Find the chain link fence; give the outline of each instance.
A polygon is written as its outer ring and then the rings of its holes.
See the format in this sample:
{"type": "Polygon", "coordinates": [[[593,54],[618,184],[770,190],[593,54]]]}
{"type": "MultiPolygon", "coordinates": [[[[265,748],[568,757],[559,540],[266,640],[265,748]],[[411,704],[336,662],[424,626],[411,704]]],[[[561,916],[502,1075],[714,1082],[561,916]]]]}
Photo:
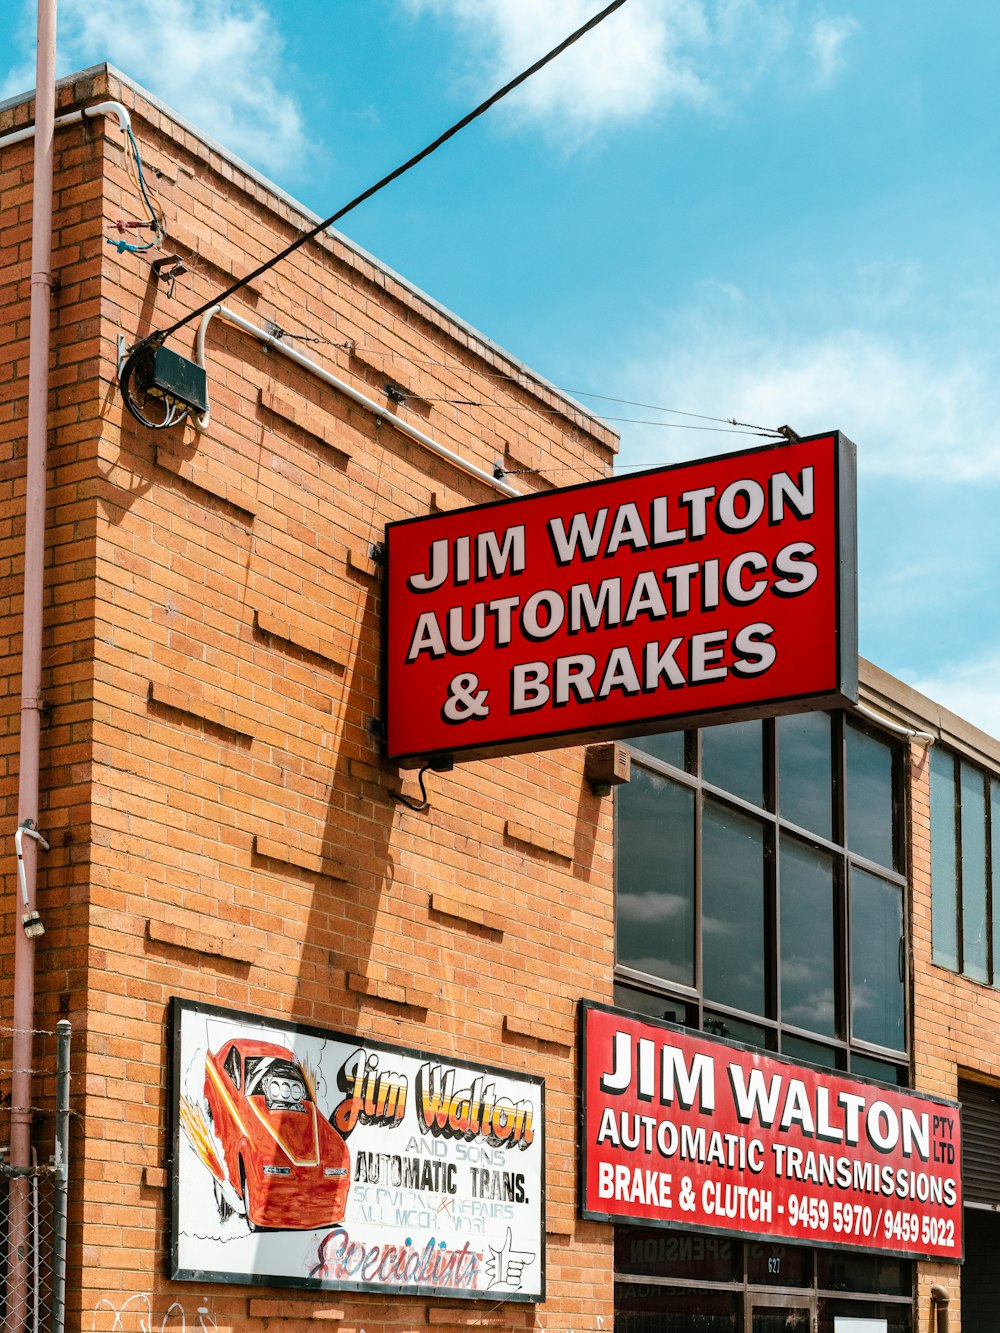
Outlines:
{"type": "MultiPolygon", "coordinates": [[[[0,1147],[0,1333],[63,1333],[65,1309],[65,1284],[69,1094],[69,1023],[64,1023],[57,1034],[39,1033],[39,1037],[56,1037],[54,1042],[43,1041],[42,1048],[54,1049],[56,1069],[39,1070],[43,1105],[30,1108],[38,1131],[44,1133],[43,1147],[32,1147],[28,1164],[11,1162],[11,1110],[8,1096],[0,1120],[4,1137],[0,1147]],[[51,1159],[39,1160],[46,1147],[51,1147],[51,1159]]],[[[8,1031],[0,1036],[0,1044],[6,1044],[10,1035],[8,1031]]]]}
{"type": "Polygon", "coordinates": [[[0,1328],[3,1333],[50,1333],[55,1293],[55,1261],[53,1227],[55,1195],[57,1187],[55,1168],[51,1166],[12,1167],[5,1161],[0,1164],[0,1328]]]}

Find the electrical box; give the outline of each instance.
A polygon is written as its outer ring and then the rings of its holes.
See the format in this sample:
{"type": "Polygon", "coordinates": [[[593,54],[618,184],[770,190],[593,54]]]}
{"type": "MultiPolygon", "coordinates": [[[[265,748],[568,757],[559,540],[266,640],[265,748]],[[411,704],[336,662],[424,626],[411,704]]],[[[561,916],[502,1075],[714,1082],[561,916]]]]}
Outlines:
{"type": "Polygon", "coordinates": [[[203,413],[208,410],[207,380],[204,368],[161,345],[155,348],[150,348],[137,359],[134,369],[134,381],[149,397],[160,397],[203,413]]]}
{"type": "Polygon", "coordinates": [[[613,787],[630,781],[630,754],[624,746],[614,742],[602,742],[587,746],[585,753],[585,776],[595,795],[608,795],[613,787]]]}

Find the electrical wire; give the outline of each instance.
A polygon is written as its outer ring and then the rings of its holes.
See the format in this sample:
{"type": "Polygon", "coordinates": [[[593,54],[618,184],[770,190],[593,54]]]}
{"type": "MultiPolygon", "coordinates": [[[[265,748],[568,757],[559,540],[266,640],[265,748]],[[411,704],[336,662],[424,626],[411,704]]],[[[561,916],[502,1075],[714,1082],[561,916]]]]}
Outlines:
{"type": "Polygon", "coordinates": [[[162,208],[158,211],[150,197],[150,192],[145,180],[140,153],[132,130],[129,126],[126,131],[130,152],[126,154],[127,169],[141,201],[147,209],[150,221],[146,222],[131,222],[121,221],[116,224],[120,233],[124,235],[125,229],[142,228],[150,228],[153,232],[153,238],[146,244],[138,245],[122,240],[107,239],[107,243],[114,246],[119,253],[144,253],[158,246],[166,235],[166,226],[162,208]]]}
{"type": "MultiPolygon", "coordinates": [[[[698,417],[706,421],[723,423],[719,425],[695,425],[687,423],[604,415],[595,416],[586,420],[602,423],[621,423],[650,425],[668,429],[748,435],[770,438],[781,436],[781,430],[739,422],[732,418],[724,418],[692,413],[681,413],[676,409],[663,408],[649,405],[654,410],[666,412],[677,412],[682,415],[698,417]]],[[[559,408],[542,408],[529,404],[504,404],[504,412],[523,411],[542,416],[569,416],[569,411],[559,408]]],[[[492,407],[498,405],[480,400],[465,399],[431,398],[420,396],[422,402],[468,407],[492,407]]],[[[624,402],[629,400],[609,399],[609,401],[624,402]]]]}
{"type": "MultiPolygon", "coordinates": [[[[282,250],[216,296],[178,320],[164,331],[154,332],[134,347],[123,367],[120,383],[128,408],[139,421],[154,429],[163,429],[182,421],[188,412],[169,403],[162,423],[151,422],[134,403],[127,390],[137,353],[150,343],[161,344],[166,338],[261,275],[372,196],[409,171],[567,49],[624,4],[626,0],[615,0],[519,75],[515,77],[423,149],[329,217],[302,234],[282,250]]],[[[576,389],[559,389],[563,392],[720,423],[720,427],[703,427],[625,417],[599,417],[600,421],[752,435],[768,438],[779,435],[777,430],[712,416],[576,389]]],[[[150,215],[150,224],[120,224],[120,230],[126,226],[149,225],[154,229],[154,239],[142,247],[108,239],[120,252],[142,253],[158,245],[166,233],[164,216],[154,206],[144,177],[140,154],[130,127],[127,133],[135,165],[128,159],[129,172],[150,215]]],[[[351,339],[340,343],[319,336],[285,330],[275,324],[275,337],[356,350],[356,345],[351,339]]],[[[459,406],[488,406],[474,400],[454,399],[424,399],[459,406]]],[[[557,411],[526,406],[526,410],[543,414],[557,411]]],[[[433,358],[425,359],[431,364],[442,364],[433,358]]],[[[509,375],[497,374],[496,378],[511,379],[509,375]]]]}
{"type": "MultiPolygon", "coordinates": [[[[733,417],[723,417],[613,396],[594,391],[553,384],[547,387],[556,393],[596,399],[626,406],[634,406],[708,422],[718,423],[722,426],[745,428],[741,431],[722,431],[718,433],[748,433],[769,437],[782,435],[782,430],[740,421],[733,417]]],[[[409,364],[461,369],[470,375],[485,379],[501,380],[524,388],[511,373],[480,370],[460,360],[435,357],[416,357],[406,354],[400,358],[409,364]]],[[[324,343],[338,349],[360,353],[367,352],[382,355],[393,355],[386,347],[360,343],[350,338],[340,341],[289,331],[274,323],[275,337],[286,337],[303,342],[324,343]]],[[[480,399],[433,397],[414,393],[422,402],[471,407],[489,407],[495,404],[480,399]]],[[[606,417],[594,414],[595,420],[639,424],[656,425],[681,429],[698,429],[673,423],[623,417],[606,417]]],[[[506,411],[523,410],[542,415],[567,415],[564,408],[543,408],[525,404],[504,406],[506,411]]]]}
{"type": "MultiPolygon", "coordinates": [[[[600,399],[604,401],[629,406],[636,406],[674,415],[678,415],[709,422],[716,422],[726,426],[746,426],[752,430],[770,433],[769,428],[738,422],[733,419],[675,409],[655,404],[641,403],[611,396],[573,389],[562,389],[555,385],[559,392],[600,399]]],[[[495,405],[488,401],[466,398],[439,398],[419,395],[424,402],[463,406],[487,407],[495,405]]],[[[565,415],[565,408],[538,408],[525,404],[514,405],[506,410],[529,410],[544,414],[565,415]]],[[[597,420],[637,421],[641,419],[621,417],[610,417],[593,413],[597,420]]],[[[643,424],[655,424],[672,425],[678,423],[660,422],[643,422],[643,424]]],[[[711,429],[711,427],[686,427],[690,429],[711,429]]]]}
{"type": "Polygon", "coordinates": [[[153,401],[163,405],[163,416],[161,420],[152,420],[144,413],[148,395],[143,394],[141,398],[132,389],[132,378],[137,364],[143,354],[150,350],[148,340],[142,340],[134,346],[122,364],[119,374],[119,385],[123,400],[129,413],[143,425],[152,430],[160,430],[169,428],[182,422],[189,415],[189,408],[165,397],[153,397],[153,401]]]}
{"type": "MultiPolygon", "coordinates": [[[[622,398],[589,390],[551,385],[554,392],[647,409],[716,424],[703,426],[667,421],[592,414],[582,419],[578,413],[575,425],[585,429],[594,424],[640,424],[668,429],[744,435],[767,439],[787,438],[783,430],[740,421],[734,417],[723,417],[622,398]]],[[[336,350],[347,350],[353,354],[365,352],[392,356],[391,352],[383,346],[361,344],[349,337],[339,341],[301,330],[288,329],[271,318],[266,325],[273,338],[328,346],[336,350]]],[[[507,373],[478,370],[464,362],[433,357],[414,357],[404,353],[401,360],[411,365],[423,364],[442,368],[457,367],[471,376],[500,380],[519,387],[517,379],[507,373]]],[[[439,404],[460,407],[489,409],[499,405],[489,400],[429,396],[421,393],[407,394],[404,390],[403,405],[410,396],[426,404],[439,404]]],[[[504,404],[504,412],[528,412],[540,416],[572,417],[572,408],[544,408],[532,403],[504,404]]],[[[508,470],[509,475],[536,474],[536,469],[508,470]]]]}
{"type": "Polygon", "coordinates": [[[389,796],[399,803],[416,812],[425,812],[429,807],[429,799],[425,783],[425,774],[429,771],[431,766],[426,765],[419,770],[417,776],[421,793],[421,801],[416,801],[400,791],[389,789],[389,796]]]}
{"type": "Polygon", "coordinates": [[[285,339],[305,343],[326,345],[338,350],[353,350],[356,345],[352,339],[346,339],[338,342],[326,337],[304,332],[289,330],[272,320],[267,320],[265,326],[272,337],[278,340],[285,339]]]}
{"type": "Polygon", "coordinates": [[[158,209],[150,197],[150,190],[145,179],[140,153],[131,126],[127,131],[127,135],[132,151],[132,155],[128,162],[130,175],[148,209],[153,222],[162,234],[166,235],[166,226],[162,206],[158,209]]]}
{"type": "Polygon", "coordinates": [[[606,416],[598,419],[605,422],[651,425],[669,429],[702,432],[746,435],[769,438],[780,436],[779,430],[763,427],[750,427],[745,429],[734,426],[708,426],[626,417],[606,416]]]}
{"type": "MultiPolygon", "coordinates": [[[[687,423],[592,414],[583,419],[578,414],[575,423],[581,430],[597,424],[639,424],[667,429],[743,435],[770,440],[786,438],[784,430],[740,421],[734,417],[723,417],[622,398],[589,390],[552,385],[552,391],[642,408],[717,424],[713,425],[693,425],[687,423]]],[[[329,346],[337,350],[393,355],[386,347],[360,344],[350,337],[339,341],[299,330],[287,329],[272,319],[267,321],[268,331],[276,338],[329,346]]],[[[518,384],[511,374],[478,370],[462,361],[430,357],[414,357],[404,354],[402,360],[411,365],[424,364],[442,368],[457,367],[471,375],[518,384]]],[[[401,403],[405,405],[407,396],[419,399],[420,403],[489,409],[499,405],[489,400],[429,396],[421,393],[408,394],[404,392],[401,403]]],[[[543,408],[532,403],[504,404],[504,412],[529,412],[539,416],[572,417],[572,408],[543,408]]],[[[504,469],[507,475],[550,475],[537,469],[504,469]]]]}
{"type": "Polygon", "coordinates": [[[503,86],[424,148],[330,216],[301,234],[283,249],[245,276],[165,329],[148,335],[146,342],[160,343],[216,304],[222,303],[240,289],[257,278],[417,165],[552,61],[622,6],[627,0],[614,0],[542,57],[503,86]]]}
{"type": "MultiPolygon", "coordinates": [[[[731,418],[725,418],[699,413],[666,407],[635,400],[629,400],[587,390],[563,387],[559,391],[568,394],[572,394],[583,397],[594,398],[623,405],[632,406],[708,421],[720,422],[729,425],[745,425],[749,423],[740,423],[731,418]]],[[[762,427],[752,427],[761,430],[767,429],[762,427]]]]}

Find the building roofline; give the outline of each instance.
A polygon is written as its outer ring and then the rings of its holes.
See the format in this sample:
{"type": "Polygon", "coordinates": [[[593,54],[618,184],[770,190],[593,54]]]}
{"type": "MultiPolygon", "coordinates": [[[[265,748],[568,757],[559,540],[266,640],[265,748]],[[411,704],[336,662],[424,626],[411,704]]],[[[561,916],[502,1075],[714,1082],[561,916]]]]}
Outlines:
{"type": "MultiPolygon", "coordinates": [[[[565,404],[572,413],[583,418],[607,438],[597,441],[617,454],[619,434],[596,414],[420,288],[337,229],[330,227],[322,233],[343,246],[362,261],[370,265],[417,300],[426,305],[460,333],[509,365],[518,376],[536,385],[548,395],[565,404]]],[[[277,184],[110,62],[105,61],[57,79],[57,93],[81,81],[102,76],[119,82],[211,151],[217,154],[302,218],[309,227],[322,219],[277,184]]],[[[0,114],[34,98],[34,88],[0,102],[0,114]]]]}
{"type": "Polygon", "coordinates": [[[859,664],[861,702],[892,720],[919,731],[927,732],[946,745],[978,763],[1000,771],[1000,741],[878,666],[861,657],[859,664]]]}

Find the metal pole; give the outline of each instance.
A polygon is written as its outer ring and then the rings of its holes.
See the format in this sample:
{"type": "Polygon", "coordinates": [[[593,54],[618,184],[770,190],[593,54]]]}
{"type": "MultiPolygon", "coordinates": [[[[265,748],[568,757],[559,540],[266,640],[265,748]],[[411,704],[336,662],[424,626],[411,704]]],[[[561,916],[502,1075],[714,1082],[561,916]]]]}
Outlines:
{"type": "Polygon", "coordinates": [[[50,1333],[64,1333],[65,1317],[69,1154],[70,1066],[71,1026],[68,1020],[60,1020],[57,1026],[56,1134],[53,1163],[55,1195],[53,1213],[53,1271],[50,1333]]]}

